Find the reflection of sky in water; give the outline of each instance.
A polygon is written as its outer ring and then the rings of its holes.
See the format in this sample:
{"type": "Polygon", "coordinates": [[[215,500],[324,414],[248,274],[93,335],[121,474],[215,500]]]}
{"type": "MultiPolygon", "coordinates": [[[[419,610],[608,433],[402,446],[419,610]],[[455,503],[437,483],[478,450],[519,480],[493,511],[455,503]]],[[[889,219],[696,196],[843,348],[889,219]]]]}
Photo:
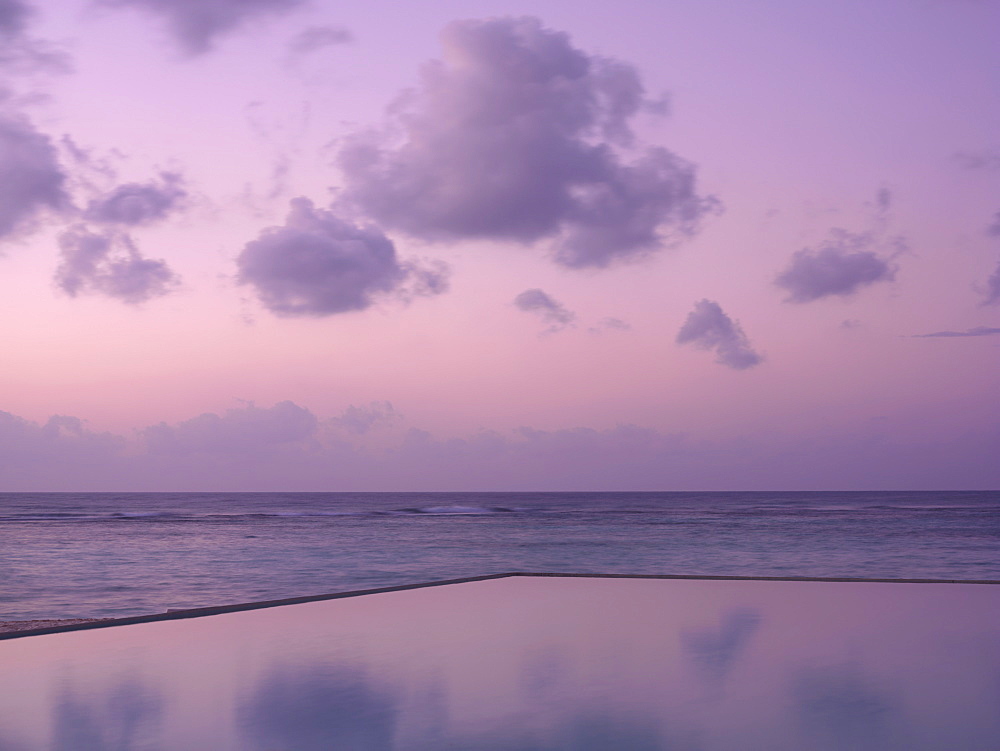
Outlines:
{"type": "Polygon", "coordinates": [[[0,641],[0,665],[19,680],[0,683],[0,751],[514,751],[819,750],[994,751],[1000,746],[998,613],[1000,586],[921,585],[512,578],[191,619],[0,641]]]}

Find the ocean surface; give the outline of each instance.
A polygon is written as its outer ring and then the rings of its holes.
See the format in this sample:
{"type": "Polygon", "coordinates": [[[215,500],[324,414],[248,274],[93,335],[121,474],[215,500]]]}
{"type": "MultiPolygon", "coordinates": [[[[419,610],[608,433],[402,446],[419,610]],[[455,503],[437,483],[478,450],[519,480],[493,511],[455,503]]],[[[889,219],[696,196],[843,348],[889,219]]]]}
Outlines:
{"type": "Polygon", "coordinates": [[[200,493],[0,494],[0,620],[130,616],[186,608],[327,593],[354,589],[512,571],[602,573],[972,579],[1000,579],[1000,492],[682,493],[200,493]]]}

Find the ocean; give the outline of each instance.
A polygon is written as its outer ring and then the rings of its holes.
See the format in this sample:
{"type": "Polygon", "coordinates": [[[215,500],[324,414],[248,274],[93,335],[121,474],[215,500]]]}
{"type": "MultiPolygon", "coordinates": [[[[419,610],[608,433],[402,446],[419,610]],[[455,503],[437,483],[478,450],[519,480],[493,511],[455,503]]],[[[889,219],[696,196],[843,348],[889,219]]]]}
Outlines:
{"type": "Polygon", "coordinates": [[[291,597],[511,571],[646,574],[973,579],[1000,579],[1000,491],[981,492],[471,493],[185,493],[0,494],[0,620],[120,617],[187,608],[291,597]]]}

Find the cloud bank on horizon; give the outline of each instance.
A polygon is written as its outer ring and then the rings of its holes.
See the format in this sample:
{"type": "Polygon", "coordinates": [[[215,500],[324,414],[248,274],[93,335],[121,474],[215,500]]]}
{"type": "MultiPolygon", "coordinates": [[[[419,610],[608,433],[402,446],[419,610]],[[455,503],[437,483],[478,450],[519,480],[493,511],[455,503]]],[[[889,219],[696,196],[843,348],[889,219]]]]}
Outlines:
{"type": "MultiPolygon", "coordinates": [[[[693,450],[700,436],[717,448],[766,431],[776,453],[797,442],[821,452],[823,424],[838,424],[841,456],[851,433],[898,448],[920,424],[950,447],[1000,425],[991,377],[997,370],[1000,105],[985,71],[1000,65],[1000,5],[918,7],[896,0],[846,19],[832,0],[801,8],[764,0],[756,13],[735,5],[724,18],[696,0],[661,6],[623,0],[617,32],[600,13],[555,0],[542,18],[523,15],[507,0],[486,0],[474,18],[454,18],[447,3],[399,8],[392,19],[357,0],[331,5],[298,0],[69,0],[57,9],[30,0],[0,0],[0,265],[7,360],[3,457],[95,456],[101,473],[117,466],[170,483],[167,466],[236,467],[261,456],[275,477],[337,478],[316,468],[317,457],[355,457],[372,472],[427,459],[426,477],[473,456],[469,482],[536,452],[539,484],[543,465],[606,468],[591,482],[621,481],[632,450],[647,482],[700,482],[712,473],[656,473],[656,461],[675,468],[673,449],[706,463],[714,449],[693,450]],[[218,412],[235,398],[277,405],[218,412]],[[963,395],[949,407],[938,396],[944,380],[963,395]],[[50,413],[90,414],[98,432],[80,420],[50,413]],[[927,102],[952,101],[948,117],[927,102]],[[800,48],[817,34],[830,44],[800,48]],[[946,348],[914,339],[953,339],[946,348]],[[427,429],[405,428],[405,414],[427,429]]],[[[854,478],[903,478],[898,452],[886,448],[890,473],[871,467],[854,478]]],[[[992,476],[944,452],[979,479],[992,476]]],[[[932,481],[913,468],[909,488],[932,481]]]]}
{"type": "Polygon", "coordinates": [[[394,424],[399,418],[388,404],[349,406],[339,417],[325,420],[291,401],[268,407],[246,405],[217,414],[207,413],[173,424],[161,423],[144,427],[133,437],[91,431],[79,417],[55,416],[40,424],[0,411],[0,454],[6,462],[5,490],[93,491],[156,490],[168,479],[178,491],[326,490],[330,488],[379,491],[491,489],[556,490],[608,487],[637,491],[677,487],[693,490],[851,490],[859,480],[869,489],[896,489],[918,477],[938,487],[977,489],[995,487],[1000,477],[994,458],[1000,446],[1000,432],[996,428],[940,443],[904,438],[881,442],[873,432],[859,442],[856,435],[832,433],[810,437],[772,435],[761,437],[751,449],[742,441],[694,442],[689,436],[626,424],[606,429],[576,428],[545,430],[523,427],[510,432],[484,431],[444,440],[416,427],[404,427],[387,443],[364,443],[374,424],[394,424]],[[844,475],[843,466],[854,466],[857,475],[844,475]],[[53,474],[54,465],[65,466],[66,472],[53,474]]]}

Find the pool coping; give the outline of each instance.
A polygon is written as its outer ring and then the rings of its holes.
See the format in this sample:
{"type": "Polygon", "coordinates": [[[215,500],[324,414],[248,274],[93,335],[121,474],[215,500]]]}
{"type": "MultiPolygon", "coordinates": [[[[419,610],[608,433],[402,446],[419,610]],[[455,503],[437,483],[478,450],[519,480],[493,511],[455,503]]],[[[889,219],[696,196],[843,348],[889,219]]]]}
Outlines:
{"type": "Polygon", "coordinates": [[[845,583],[940,584],[1000,585],[1000,580],[905,578],[823,577],[702,575],[684,574],[648,574],[529,572],[505,572],[500,573],[330,593],[226,605],[173,610],[162,613],[96,620],[89,622],[0,633],[0,640],[154,622],[176,620],[323,601],[449,585],[516,577],[675,580],[845,583]]]}

